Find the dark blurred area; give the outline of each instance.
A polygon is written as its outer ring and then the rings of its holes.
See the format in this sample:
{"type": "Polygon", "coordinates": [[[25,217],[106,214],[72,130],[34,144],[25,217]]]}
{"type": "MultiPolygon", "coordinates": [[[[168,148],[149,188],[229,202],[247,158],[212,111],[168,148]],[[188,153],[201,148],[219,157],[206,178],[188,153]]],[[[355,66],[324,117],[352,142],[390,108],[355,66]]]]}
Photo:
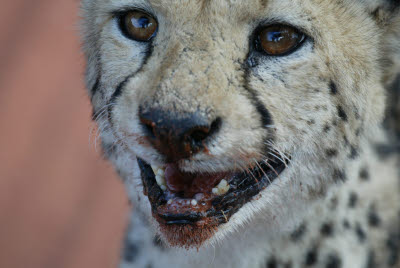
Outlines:
{"type": "Polygon", "coordinates": [[[123,187],[109,164],[102,159],[89,137],[93,124],[90,119],[90,107],[83,83],[84,61],[80,48],[78,19],[79,1],[43,0],[3,1],[0,13],[0,192],[0,267],[117,267],[119,252],[128,210],[128,203],[123,187]]]}

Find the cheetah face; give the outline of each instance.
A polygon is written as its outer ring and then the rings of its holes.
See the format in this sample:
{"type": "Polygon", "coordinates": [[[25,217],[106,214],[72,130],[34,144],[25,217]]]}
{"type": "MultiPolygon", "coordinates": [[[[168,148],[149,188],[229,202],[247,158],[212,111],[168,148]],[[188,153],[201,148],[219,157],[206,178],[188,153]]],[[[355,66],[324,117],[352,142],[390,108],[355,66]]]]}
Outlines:
{"type": "Polygon", "coordinates": [[[88,84],[92,85],[91,95],[96,119],[99,123],[105,154],[114,164],[127,185],[129,193],[139,209],[147,214],[156,228],[172,246],[195,247],[218,240],[241,226],[266,222],[271,234],[288,228],[301,220],[301,212],[325,195],[329,186],[346,179],[345,168],[349,158],[355,158],[362,133],[380,118],[383,96],[370,88],[379,88],[379,74],[372,72],[376,66],[378,36],[370,30],[375,28],[372,20],[351,14],[354,1],[336,3],[326,0],[316,4],[312,0],[228,1],[214,1],[106,0],[88,1],[84,1],[88,84]],[[355,23],[359,28],[346,26],[355,23]],[[342,7],[343,12],[332,12],[342,7]]]}

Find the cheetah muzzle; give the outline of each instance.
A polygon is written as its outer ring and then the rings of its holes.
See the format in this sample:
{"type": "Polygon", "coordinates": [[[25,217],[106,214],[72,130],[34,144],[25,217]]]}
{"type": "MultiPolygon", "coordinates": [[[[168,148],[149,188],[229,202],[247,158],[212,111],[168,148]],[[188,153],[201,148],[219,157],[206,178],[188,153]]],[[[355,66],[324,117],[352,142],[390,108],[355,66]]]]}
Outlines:
{"type": "Polygon", "coordinates": [[[188,247],[193,246],[197,247],[212,236],[220,225],[228,222],[231,217],[245,204],[255,198],[275,180],[288,165],[287,161],[272,155],[266,160],[257,161],[253,164],[244,168],[214,172],[189,172],[182,170],[179,163],[190,158],[193,154],[203,151],[207,152],[207,141],[218,129],[221,123],[219,119],[215,120],[209,127],[205,124],[200,124],[199,115],[186,116],[183,121],[167,116],[168,112],[153,111],[149,114],[141,113],[140,117],[148,140],[160,153],[164,155],[167,163],[161,166],[153,166],[139,157],[137,159],[145,192],[151,204],[152,214],[159,224],[161,230],[172,245],[188,247]]]}

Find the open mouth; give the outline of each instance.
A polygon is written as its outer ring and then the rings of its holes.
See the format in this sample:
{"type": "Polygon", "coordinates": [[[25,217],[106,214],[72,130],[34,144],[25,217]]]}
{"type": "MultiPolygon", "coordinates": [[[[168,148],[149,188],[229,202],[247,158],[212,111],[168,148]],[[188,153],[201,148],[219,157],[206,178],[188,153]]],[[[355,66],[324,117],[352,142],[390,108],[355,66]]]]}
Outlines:
{"type": "Polygon", "coordinates": [[[244,172],[240,172],[200,173],[188,173],[180,170],[178,164],[168,164],[162,167],[153,167],[138,157],[138,162],[144,187],[144,193],[148,196],[151,206],[153,216],[158,222],[162,231],[170,244],[187,247],[193,246],[197,247],[213,235],[219,225],[226,223],[242,206],[254,198],[277,178],[288,164],[278,159],[270,159],[266,162],[259,162],[253,167],[244,172]]]}

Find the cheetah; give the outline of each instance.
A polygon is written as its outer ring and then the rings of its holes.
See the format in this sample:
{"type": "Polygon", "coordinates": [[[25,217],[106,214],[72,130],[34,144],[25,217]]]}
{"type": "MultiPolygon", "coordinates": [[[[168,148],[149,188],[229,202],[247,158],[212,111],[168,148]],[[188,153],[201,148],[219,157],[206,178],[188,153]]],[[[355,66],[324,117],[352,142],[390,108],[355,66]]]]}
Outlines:
{"type": "Polygon", "coordinates": [[[83,49],[87,60],[86,82],[93,109],[93,118],[98,125],[105,158],[111,161],[123,181],[132,204],[132,214],[123,249],[120,267],[315,267],[340,268],[400,267],[400,2],[396,0],[88,0],[82,0],[83,49]]]}

